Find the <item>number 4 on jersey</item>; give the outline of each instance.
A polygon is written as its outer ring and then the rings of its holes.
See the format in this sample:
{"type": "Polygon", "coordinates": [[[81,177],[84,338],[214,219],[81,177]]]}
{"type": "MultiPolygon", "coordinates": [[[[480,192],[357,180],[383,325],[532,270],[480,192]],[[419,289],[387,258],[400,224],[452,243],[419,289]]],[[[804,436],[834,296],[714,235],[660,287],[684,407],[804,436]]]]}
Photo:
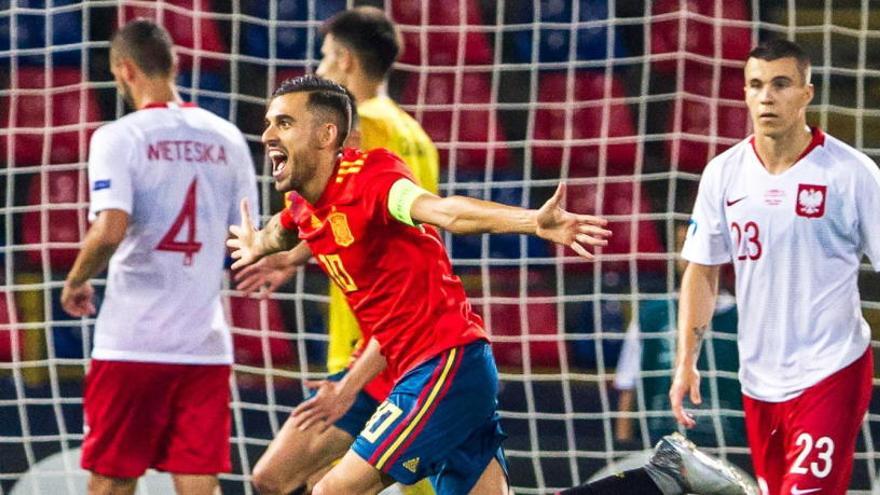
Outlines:
{"type": "Polygon", "coordinates": [[[158,250],[184,253],[184,265],[188,266],[192,264],[194,254],[200,251],[202,244],[195,240],[197,224],[196,223],[196,200],[197,180],[194,179],[188,189],[183,206],[170,229],[164,235],[156,248],[158,250]],[[187,230],[186,241],[181,242],[176,240],[184,225],[187,225],[187,230]]]}

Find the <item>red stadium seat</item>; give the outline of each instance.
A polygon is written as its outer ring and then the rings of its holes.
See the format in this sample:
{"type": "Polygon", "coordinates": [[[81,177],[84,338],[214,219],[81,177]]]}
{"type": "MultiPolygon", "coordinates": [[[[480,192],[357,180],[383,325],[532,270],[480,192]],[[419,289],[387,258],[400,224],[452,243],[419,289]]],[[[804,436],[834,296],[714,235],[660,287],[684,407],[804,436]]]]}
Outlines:
{"type": "MultiPolygon", "coordinates": [[[[493,352],[499,365],[503,367],[522,369],[524,361],[523,351],[528,347],[529,359],[532,366],[558,368],[559,360],[557,304],[553,302],[530,302],[523,304],[513,298],[511,302],[492,301],[488,306],[490,319],[483,313],[487,305],[481,304],[474,304],[475,310],[483,316],[484,323],[491,337],[493,352]]],[[[493,297],[518,298],[520,287],[518,283],[519,275],[517,269],[493,269],[490,275],[492,279],[490,289],[493,297]]],[[[529,272],[526,287],[529,299],[553,296],[551,285],[545,273],[537,272],[529,272]]]]}
{"type": "MultiPolygon", "coordinates": [[[[613,216],[621,218],[610,220],[608,227],[613,233],[608,245],[602,248],[603,255],[624,255],[653,254],[665,252],[656,224],[653,220],[636,220],[634,214],[639,213],[645,214],[651,211],[650,200],[640,187],[630,182],[605,182],[604,186],[601,215],[605,217],[613,216]],[[636,187],[641,189],[639,212],[633,210],[636,187]],[[637,222],[634,234],[632,233],[633,222],[637,222]]],[[[599,214],[598,195],[598,185],[570,185],[567,191],[567,209],[577,212],[599,214]]],[[[639,270],[659,271],[664,268],[666,262],[655,260],[638,260],[639,270]]],[[[604,261],[603,267],[609,270],[624,270],[629,261],[604,261]]],[[[585,263],[578,263],[573,266],[592,270],[592,264],[585,263]]],[[[574,250],[566,249],[564,253],[568,256],[575,256],[574,250]]]]}
{"type": "MultiPolygon", "coordinates": [[[[29,246],[29,250],[25,251],[25,258],[30,266],[38,268],[42,266],[42,248],[49,243],[79,243],[87,229],[87,211],[85,205],[81,208],[72,207],[54,210],[55,205],[66,203],[85,203],[89,200],[82,185],[86,180],[86,172],[74,170],[60,171],[43,170],[31,180],[28,190],[28,206],[41,208],[24,213],[22,220],[23,230],[22,235],[24,244],[29,246]],[[44,218],[48,221],[43,232],[44,218]],[[44,180],[46,195],[43,188],[44,180]]],[[[78,253],[78,247],[50,247],[48,251],[51,269],[57,273],[64,273],[70,269],[78,253]]]]}
{"type": "MultiPolygon", "coordinates": [[[[286,333],[283,317],[277,301],[273,299],[266,300],[244,297],[229,297],[229,304],[232,326],[241,329],[269,332],[268,343],[273,367],[288,367],[294,364],[295,358],[292,339],[281,335],[286,333]],[[261,306],[265,304],[266,326],[262,324],[261,306]]],[[[244,334],[239,331],[233,330],[233,345],[236,363],[261,367],[266,367],[268,363],[263,350],[263,338],[252,333],[244,334]]]]}
{"type": "Polygon", "coordinates": [[[665,144],[669,162],[680,170],[699,173],[714,156],[729,148],[734,141],[744,138],[749,133],[749,120],[748,111],[743,100],[743,88],[744,84],[742,69],[723,68],[718,81],[719,90],[716,98],[708,102],[704,98],[711,98],[714,85],[711,70],[696,64],[688,64],[685,68],[684,88],[685,94],[682,98],[681,112],[675,112],[674,107],[670,110],[667,130],[671,133],[676,131],[676,119],[681,118],[680,129],[681,133],[706,136],[703,140],[689,139],[685,137],[677,140],[678,148],[676,152],[676,139],[667,140],[665,144]],[[714,137],[725,138],[727,142],[720,142],[712,149],[706,140],[714,137]],[[715,111],[716,133],[711,137],[712,110],[714,106],[715,111]]]}
{"type": "Polygon", "coordinates": [[[677,60],[692,54],[715,58],[716,42],[721,44],[720,49],[721,60],[745,61],[751,47],[751,32],[749,27],[736,27],[727,25],[716,31],[715,25],[722,22],[751,20],[746,3],[742,0],[727,0],[720,2],[713,0],[658,0],[652,6],[651,13],[654,18],[660,15],[675,12],[680,14],[672,18],[651,22],[651,55],[676,54],[672,58],[654,61],[653,66],[656,71],[668,74],[676,70],[677,60]],[[685,30],[683,45],[680,47],[679,30],[683,16],[689,16],[684,22],[685,30]],[[697,14],[710,18],[705,20],[693,18],[688,14],[697,14]],[[716,5],[720,5],[722,11],[716,13],[716,5]]]}
{"type": "Polygon", "coordinates": [[[417,105],[442,106],[441,109],[426,109],[416,116],[433,141],[439,146],[441,167],[450,164],[450,150],[455,151],[456,165],[460,168],[481,171],[485,170],[490,150],[493,150],[494,166],[501,167],[509,162],[509,152],[504,143],[505,135],[498,119],[492,120],[494,110],[490,108],[491,98],[491,79],[487,73],[466,72],[462,74],[460,91],[456,92],[456,75],[449,73],[431,73],[412,75],[401,96],[401,103],[406,106],[417,105]],[[420,77],[427,77],[424,97],[419,96],[420,77]],[[453,129],[454,113],[457,109],[458,113],[457,127],[453,129]]]}
{"type": "Polygon", "coordinates": [[[44,150],[47,154],[47,163],[73,163],[86,161],[86,147],[91,134],[101,123],[101,111],[93,91],[85,87],[80,69],[66,68],[57,68],[48,73],[43,68],[29,67],[20,67],[14,75],[12,98],[0,97],[0,126],[7,128],[31,128],[27,131],[14,131],[14,136],[4,136],[0,141],[0,160],[5,160],[9,146],[14,142],[13,165],[36,165],[44,163],[44,150]],[[64,130],[54,129],[62,126],[68,127],[64,130]],[[25,94],[29,89],[33,92],[25,94]]]}
{"type": "Polygon", "coordinates": [[[24,334],[15,326],[18,321],[17,312],[14,299],[14,294],[10,292],[0,292],[0,362],[12,362],[13,358],[13,333],[14,331],[18,344],[18,359],[21,359],[24,351],[24,334]]]}
{"type": "Polygon", "coordinates": [[[568,98],[568,73],[543,73],[540,78],[538,97],[539,108],[536,112],[533,139],[549,143],[534,144],[532,148],[532,158],[534,166],[551,176],[558,177],[563,157],[563,147],[566,137],[566,126],[570,127],[571,140],[595,140],[595,144],[571,146],[569,177],[595,177],[599,171],[600,147],[609,138],[625,138],[625,142],[607,145],[605,175],[632,174],[634,169],[637,135],[631,110],[627,103],[611,100],[626,97],[623,83],[615,76],[609,81],[602,72],[577,72],[572,82],[573,94],[568,98]],[[607,134],[603,135],[602,122],[607,111],[607,134]]]}
{"type": "Polygon", "coordinates": [[[493,61],[492,52],[485,34],[468,26],[482,26],[482,17],[477,0],[452,0],[429,2],[418,0],[392,0],[390,10],[392,19],[398,23],[404,39],[404,48],[399,61],[406,64],[431,65],[489,64],[493,61]],[[463,49],[464,60],[459,58],[459,41],[462,34],[466,36],[463,49]],[[420,31],[428,30],[426,47],[421,46],[420,31]],[[426,3],[427,18],[422,17],[422,8],[426,3]]]}
{"type": "Polygon", "coordinates": [[[168,0],[152,6],[145,6],[142,2],[136,6],[125,5],[122,23],[141,17],[156,20],[168,30],[176,46],[184,49],[177,51],[181,70],[189,70],[193,65],[193,51],[200,54],[200,66],[213,70],[218,70],[224,66],[228,49],[223,41],[217,22],[206,16],[214,12],[211,0],[201,0],[201,10],[196,11],[194,0],[168,0]]]}

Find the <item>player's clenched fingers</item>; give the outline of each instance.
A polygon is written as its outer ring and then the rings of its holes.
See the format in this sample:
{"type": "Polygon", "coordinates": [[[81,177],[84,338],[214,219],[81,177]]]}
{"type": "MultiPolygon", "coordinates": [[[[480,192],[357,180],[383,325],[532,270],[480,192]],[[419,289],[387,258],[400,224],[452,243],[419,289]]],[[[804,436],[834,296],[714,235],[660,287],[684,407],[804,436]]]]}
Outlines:
{"type": "Polygon", "coordinates": [[[576,241],[581,244],[596,246],[604,246],[608,245],[608,241],[606,239],[592,236],[587,234],[582,233],[575,236],[576,241]]]}

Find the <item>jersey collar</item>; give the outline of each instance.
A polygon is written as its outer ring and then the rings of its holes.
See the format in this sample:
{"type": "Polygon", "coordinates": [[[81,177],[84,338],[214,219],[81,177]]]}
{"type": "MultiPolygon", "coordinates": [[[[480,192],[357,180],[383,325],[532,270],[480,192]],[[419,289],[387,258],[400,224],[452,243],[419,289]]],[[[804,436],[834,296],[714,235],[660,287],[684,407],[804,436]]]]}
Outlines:
{"type": "MultiPolygon", "coordinates": [[[[825,144],[825,133],[818,127],[810,127],[812,137],[809,144],[793,163],[792,167],[816,148],[825,144]]],[[[757,151],[755,144],[755,136],[752,135],[749,142],[756,157],[766,171],[766,166],[757,151]]]]}
{"type": "Polygon", "coordinates": [[[142,110],[150,109],[163,108],[195,108],[198,106],[194,103],[190,102],[185,102],[178,104],[174,102],[153,102],[143,106],[142,110]]]}

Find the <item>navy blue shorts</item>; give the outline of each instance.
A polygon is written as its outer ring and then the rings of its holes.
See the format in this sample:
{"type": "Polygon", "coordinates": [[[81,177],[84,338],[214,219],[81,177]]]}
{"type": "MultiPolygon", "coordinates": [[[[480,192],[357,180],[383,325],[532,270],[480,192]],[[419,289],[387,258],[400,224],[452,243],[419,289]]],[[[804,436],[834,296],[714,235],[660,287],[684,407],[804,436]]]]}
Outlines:
{"type": "Polygon", "coordinates": [[[410,484],[429,476],[438,495],[468,493],[494,457],[507,472],[501,444],[505,437],[497,410],[498,376],[490,345],[482,340],[464,346],[450,349],[411,370],[396,383],[389,396],[379,407],[355,440],[351,449],[372,465],[401,483],[410,484]]]}
{"type": "MultiPolygon", "coordinates": [[[[379,406],[379,402],[366,393],[361,390],[358,394],[352,407],[338,420],[333,425],[349,434],[354,438],[363,430],[367,422],[379,406]]],[[[348,368],[325,378],[330,381],[339,382],[347,374],[348,368]]],[[[315,391],[311,390],[308,397],[313,396],[315,391]]]]}

